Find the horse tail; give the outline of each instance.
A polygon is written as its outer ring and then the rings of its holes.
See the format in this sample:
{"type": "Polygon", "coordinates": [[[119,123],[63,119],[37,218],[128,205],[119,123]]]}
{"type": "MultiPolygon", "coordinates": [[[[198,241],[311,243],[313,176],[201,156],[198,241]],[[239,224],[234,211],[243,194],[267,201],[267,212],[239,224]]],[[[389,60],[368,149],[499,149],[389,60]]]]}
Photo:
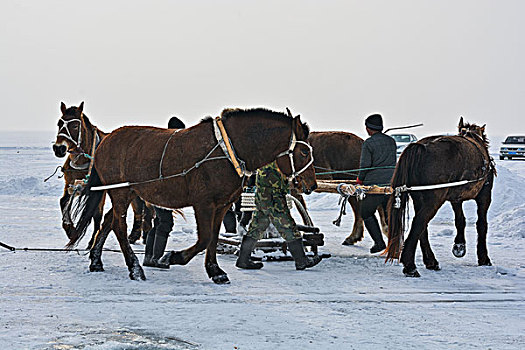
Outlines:
{"type": "Polygon", "coordinates": [[[394,172],[390,187],[394,188],[394,193],[391,197],[388,204],[388,244],[385,252],[386,256],[386,261],[392,261],[399,258],[404,240],[405,220],[405,215],[408,204],[408,192],[400,192],[400,206],[396,208],[396,202],[395,189],[401,186],[405,185],[409,186],[413,184],[414,180],[417,175],[418,164],[425,149],[424,145],[417,143],[411,143],[404,151],[400,157],[394,172]]]}
{"type": "Polygon", "coordinates": [[[74,248],[85,234],[90,223],[93,217],[98,210],[99,205],[105,195],[105,191],[91,191],[91,188],[102,184],[99,176],[95,168],[93,167],[88,181],[81,193],[78,199],[78,204],[74,213],[77,218],[80,214],[77,225],[72,231],[69,242],[67,243],[66,248],[74,248]]]}

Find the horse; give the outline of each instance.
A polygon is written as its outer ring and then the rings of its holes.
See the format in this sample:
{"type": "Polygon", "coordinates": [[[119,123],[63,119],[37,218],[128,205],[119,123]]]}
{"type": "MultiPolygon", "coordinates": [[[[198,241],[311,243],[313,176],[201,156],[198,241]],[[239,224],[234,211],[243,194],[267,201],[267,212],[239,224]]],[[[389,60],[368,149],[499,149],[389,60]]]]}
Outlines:
{"type": "Polygon", "coordinates": [[[218,265],[216,251],[219,229],[225,213],[231,205],[241,195],[245,175],[275,160],[283,173],[292,178],[296,186],[302,186],[305,193],[310,193],[317,187],[310,148],[307,142],[309,127],[300,121],[300,117],[260,108],[252,109],[225,109],[218,118],[207,118],[187,129],[176,131],[151,127],[127,126],[119,128],[103,139],[95,153],[94,168],[81,197],[80,216],[75,233],[66,247],[73,248],[83,236],[103,196],[101,189],[107,189],[114,209],[106,214],[100,233],[115,231],[132,280],[146,280],[144,272],[126,237],[126,212],[132,197],[137,195],[156,206],[173,209],[192,206],[195,214],[198,238],[194,245],[181,251],[171,252],[169,263],[185,265],[199,252],[206,250],[205,267],[208,277],[218,284],[230,283],[228,276],[218,265]]]}
{"type": "MultiPolygon", "coordinates": [[[[314,160],[314,168],[316,172],[316,178],[324,180],[356,180],[358,171],[352,172],[347,170],[357,170],[360,166],[360,157],[363,139],[352,133],[340,131],[328,131],[324,132],[312,132],[309,134],[308,141],[313,148],[314,160]]],[[[347,198],[350,204],[354,214],[354,222],[351,234],[343,241],[342,245],[353,245],[363,239],[364,225],[359,209],[359,203],[355,196],[347,198]]],[[[385,220],[385,215],[381,206],[379,212],[383,230],[386,234],[387,230],[385,220]]],[[[297,193],[294,194],[306,208],[303,198],[297,193]]]]}
{"type": "Polygon", "coordinates": [[[403,273],[408,277],[421,277],[414,262],[416,245],[419,239],[425,266],[430,270],[441,270],[430,246],[428,235],[428,223],[435,215],[440,207],[447,201],[451,202],[455,215],[455,224],[457,231],[453,252],[456,257],[462,257],[465,253],[465,219],[462,208],[462,201],[474,199],[476,201],[478,218],[476,224],[478,236],[477,249],[478,265],[491,265],[486,244],[487,226],[487,212],[491,202],[491,193],[496,172],[494,162],[489,154],[488,147],[489,143],[485,133],[485,126],[464,123],[462,116],[458,126],[459,133],[455,136],[430,136],[408,146],[401,155],[395,170],[391,184],[395,194],[390,200],[388,205],[389,219],[388,244],[386,252],[386,260],[399,259],[404,266],[403,273]],[[404,219],[409,195],[412,199],[415,213],[407,239],[403,242],[403,236],[405,225],[404,219]],[[428,187],[416,188],[428,185],[428,187]]]}
{"type": "MultiPolygon", "coordinates": [[[[52,147],[56,157],[62,158],[69,154],[62,168],[65,184],[63,194],[59,201],[63,218],[62,225],[69,239],[72,231],[71,205],[76,191],[75,181],[84,181],[88,178],[94,150],[103,138],[108,135],[90,122],[89,118],[83,113],[84,101],[77,107],[73,106],[68,108],[62,101],[61,108],[62,115],[58,122],[58,131],[55,142],[52,147]]],[[[132,205],[134,213],[134,224],[129,238],[132,243],[140,237],[141,231],[145,233],[149,232],[153,218],[151,209],[138,196],[132,199],[132,205]]],[[[102,201],[99,209],[94,218],[94,228],[93,237],[100,226],[103,212],[104,201],[102,201]]],[[[89,247],[94,242],[92,238],[89,247]]]]}

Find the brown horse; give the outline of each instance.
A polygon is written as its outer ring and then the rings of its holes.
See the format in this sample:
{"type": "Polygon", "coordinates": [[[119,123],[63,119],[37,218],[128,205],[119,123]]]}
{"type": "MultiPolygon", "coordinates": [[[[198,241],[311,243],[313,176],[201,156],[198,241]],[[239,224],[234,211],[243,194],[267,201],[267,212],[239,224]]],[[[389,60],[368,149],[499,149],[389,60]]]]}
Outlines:
{"type": "MultiPolygon", "coordinates": [[[[193,127],[178,131],[149,127],[122,127],[109,134],[100,144],[95,154],[95,166],[82,198],[84,204],[75,234],[67,245],[72,248],[84,234],[103,195],[101,191],[92,190],[93,186],[118,184],[108,190],[113,206],[113,212],[107,214],[101,229],[102,234],[113,230],[116,234],[132,279],[145,279],[144,273],[125,236],[126,228],[126,212],[132,197],[137,195],[156,206],[173,209],[193,206],[197,223],[198,239],[194,245],[184,250],[171,253],[170,264],[186,264],[198,253],[206,249],[205,268],[209,277],[216,283],[230,283],[227,274],[217,265],[216,252],[219,229],[224,215],[232,203],[240,196],[244,180],[236,171],[219,146],[224,143],[216,139],[216,120],[208,118],[193,127]]],[[[305,193],[313,191],[317,186],[309,148],[304,144],[309,132],[307,125],[302,123],[299,116],[294,117],[264,109],[245,110],[235,109],[223,111],[221,118],[236,155],[241,165],[249,172],[275,160],[283,173],[294,178],[295,182],[303,186],[305,193]]]]}
{"type": "Polygon", "coordinates": [[[420,241],[424,264],[429,270],[439,270],[439,264],[431,249],[428,237],[428,224],[445,201],[450,201],[454,211],[457,234],[453,251],[457,257],[463,256],[465,251],[465,219],[462,209],[462,201],[473,199],[476,201],[478,218],[476,225],[478,236],[477,251],[478,265],[491,265],[486,246],[487,224],[487,213],[491,200],[491,193],[496,170],[488,151],[488,141],[485,134],[485,126],[481,127],[474,124],[465,124],[462,117],[459,123],[459,136],[431,136],[409,145],[402,154],[398,162],[391,184],[397,195],[389,202],[389,240],[386,254],[387,260],[399,259],[404,266],[403,273],[409,277],[420,277],[414,259],[417,242],[420,241]],[[412,199],[415,213],[409,234],[403,246],[404,218],[409,194],[412,199]],[[442,188],[419,188],[417,186],[433,185],[444,184],[442,188]]]}
{"type": "MultiPolygon", "coordinates": [[[[329,131],[325,132],[311,132],[307,140],[313,148],[314,160],[314,166],[316,173],[316,178],[326,180],[356,180],[358,171],[352,172],[352,170],[358,169],[360,165],[360,157],[363,141],[364,140],[352,133],[340,131],[329,131]]],[[[349,197],[348,201],[350,204],[354,214],[354,222],[351,234],[343,241],[342,245],[352,245],[362,240],[364,228],[363,220],[359,211],[359,203],[355,197],[349,197]]],[[[385,220],[385,216],[381,206],[379,212],[383,229],[386,235],[387,230],[385,220]]],[[[305,201],[298,195],[303,205],[305,201]]]]}
{"type": "MultiPolygon", "coordinates": [[[[71,206],[75,190],[75,180],[87,181],[90,166],[93,155],[93,151],[107,134],[99,129],[91,123],[89,119],[83,112],[84,102],[77,107],[73,106],[68,108],[62,101],[61,106],[62,117],[58,120],[58,131],[55,143],[53,145],[53,151],[57,157],[62,158],[69,154],[62,168],[64,174],[65,186],[63,194],[60,200],[60,205],[63,217],[62,221],[62,225],[68,237],[71,238],[72,223],[71,212],[71,206]]],[[[151,229],[152,211],[148,209],[145,203],[139,197],[135,197],[132,202],[132,206],[134,211],[134,222],[130,237],[131,241],[136,236],[135,240],[139,237],[142,230],[147,233],[151,229]]],[[[98,211],[93,217],[94,223],[94,235],[100,226],[103,211],[104,201],[102,201],[98,211]]]]}

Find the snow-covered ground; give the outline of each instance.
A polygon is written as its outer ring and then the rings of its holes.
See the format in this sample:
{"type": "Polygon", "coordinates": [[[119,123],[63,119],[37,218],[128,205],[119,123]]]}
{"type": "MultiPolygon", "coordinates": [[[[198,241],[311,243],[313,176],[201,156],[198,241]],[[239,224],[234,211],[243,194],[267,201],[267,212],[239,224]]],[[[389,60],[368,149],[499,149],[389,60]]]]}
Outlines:
{"type": "MultiPolygon", "coordinates": [[[[306,198],[313,219],[325,235],[326,244],[321,250],[333,255],[309,271],[295,271],[293,262],[267,262],[261,271],[238,270],[234,266],[235,256],[219,255],[219,262],[232,281],[231,285],[214,285],[205,274],[202,254],[185,266],[174,266],[169,270],[145,269],[147,282],[131,281],[121,253],[105,252],[103,258],[106,272],[88,273],[89,257],[78,253],[21,251],[11,252],[0,247],[0,349],[355,349],[451,349],[524,349],[525,342],[525,161],[496,161],[498,170],[489,217],[488,248],[494,267],[478,267],[476,257],[475,202],[464,204],[467,221],[467,255],[459,260],[451,252],[455,232],[451,207],[447,203],[430,224],[430,240],[442,270],[437,272],[424,269],[420,254],[417,261],[422,278],[416,279],[404,278],[399,265],[385,264],[383,258],[369,255],[370,237],[352,248],[340,244],[352,226],[352,215],[344,216],[341,228],[331,224],[338,214],[337,195],[314,194],[306,198]]],[[[61,228],[58,202],[64,182],[55,176],[47,182],[42,182],[62,161],[54,157],[50,147],[52,134],[0,134],[0,241],[16,247],[61,248],[67,240],[61,228]]],[[[167,249],[185,248],[196,241],[195,224],[191,209],[185,209],[187,220],[177,219],[167,249]]],[[[111,236],[106,247],[117,248],[116,240],[111,236]]],[[[144,247],[136,244],[135,249],[140,252],[144,247]]]]}

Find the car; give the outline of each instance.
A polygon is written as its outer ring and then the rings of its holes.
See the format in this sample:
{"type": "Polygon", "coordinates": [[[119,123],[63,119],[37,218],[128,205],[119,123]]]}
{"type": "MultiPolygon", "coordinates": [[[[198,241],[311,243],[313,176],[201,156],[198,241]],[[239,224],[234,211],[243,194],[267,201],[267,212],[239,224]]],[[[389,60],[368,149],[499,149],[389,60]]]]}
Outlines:
{"type": "Polygon", "coordinates": [[[500,148],[500,157],[499,155],[500,160],[504,160],[506,156],[509,160],[515,158],[525,158],[525,136],[521,135],[522,136],[508,136],[502,144],[500,148]]]}
{"type": "Polygon", "coordinates": [[[409,144],[418,140],[416,136],[412,134],[391,134],[390,136],[395,140],[397,147],[397,156],[399,157],[403,151],[409,144]]]}

